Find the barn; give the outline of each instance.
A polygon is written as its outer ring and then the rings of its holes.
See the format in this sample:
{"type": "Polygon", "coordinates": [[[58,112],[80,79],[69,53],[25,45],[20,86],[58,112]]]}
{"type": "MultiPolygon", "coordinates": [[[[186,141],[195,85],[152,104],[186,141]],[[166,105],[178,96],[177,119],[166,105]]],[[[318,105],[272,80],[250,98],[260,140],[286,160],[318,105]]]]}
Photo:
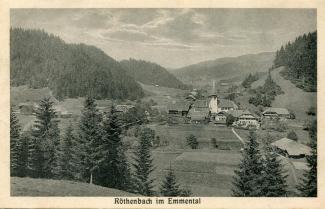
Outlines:
{"type": "Polygon", "coordinates": [[[290,119],[290,114],[288,110],[289,109],[283,108],[279,108],[269,107],[271,108],[267,108],[263,113],[262,112],[263,118],[270,119],[281,119],[283,120],[290,119]]]}
{"type": "Polygon", "coordinates": [[[277,151],[281,154],[291,158],[302,158],[306,156],[311,154],[311,148],[307,146],[290,139],[286,138],[282,138],[282,139],[276,141],[271,144],[271,145],[275,147],[277,151]]]}

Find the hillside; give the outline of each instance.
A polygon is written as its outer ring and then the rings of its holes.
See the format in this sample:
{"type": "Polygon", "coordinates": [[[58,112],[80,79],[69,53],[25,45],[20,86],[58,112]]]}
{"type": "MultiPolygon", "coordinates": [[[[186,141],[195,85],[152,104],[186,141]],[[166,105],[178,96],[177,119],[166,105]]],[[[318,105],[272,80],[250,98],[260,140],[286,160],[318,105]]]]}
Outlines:
{"type": "Polygon", "coordinates": [[[200,85],[209,82],[213,79],[218,81],[227,79],[242,80],[242,77],[247,75],[249,73],[262,72],[266,72],[273,64],[274,56],[274,52],[264,52],[266,53],[254,54],[250,54],[237,57],[232,57],[220,58],[215,60],[207,61],[177,69],[169,71],[172,73],[180,80],[187,84],[200,85]]]}
{"type": "Polygon", "coordinates": [[[316,107],[317,100],[317,96],[316,92],[306,92],[301,89],[297,87],[289,80],[284,79],[280,74],[284,67],[280,67],[273,70],[271,73],[273,79],[281,88],[284,93],[275,97],[275,99],[272,103],[272,107],[284,107],[294,111],[295,115],[298,120],[303,121],[308,118],[306,112],[311,106],[316,107]]]}
{"type": "Polygon", "coordinates": [[[10,78],[11,86],[27,85],[33,88],[40,88],[49,87],[56,98],[61,99],[68,97],[79,97],[91,95],[99,99],[103,98],[126,99],[137,99],[144,95],[140,85],[131,77],[127,75],[119,63],[96,47],[83,44],[67,44],[58,37],[40,30],[28,30],[16,28],[10,30],[10,78]]]}
{"type": "Polygon", "coordinates": [[[166,70],[166,69],[159,65],[154,63],[141,60],[130,59],[128,60],[123,60],[120,62],[127,74],[135,79],[135,80],[140,82],[144,84],[153,85],[158,85],[166,87],[173,88],[186,89],[187,87],[173,75],[166,70]]]}
{"type": "Polygon", "coordinates": [[[119,190],[110,188],[103,187],[95,185],[92,185],[85,183],[71,181],[59,180],[41,179],[25,178],[11,177],[11,195],[14,196],[140,196],[134,194],[119,190]]]}

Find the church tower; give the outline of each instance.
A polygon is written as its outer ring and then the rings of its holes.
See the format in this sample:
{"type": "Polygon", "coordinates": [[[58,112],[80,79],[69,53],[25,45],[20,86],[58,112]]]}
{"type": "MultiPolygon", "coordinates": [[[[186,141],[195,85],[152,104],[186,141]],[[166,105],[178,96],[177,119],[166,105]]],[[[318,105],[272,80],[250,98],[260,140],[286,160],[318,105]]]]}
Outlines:
{"type": "Polygon", "coordinates": [[[218,97],[216,93],[215,86],[215,80],[213,80],[212,87],[212,91],[209,96],[210,98],[209,106],[209,110],[212,116],[213,115],[215,114],[218,113],[218,104],[219,102],[218,97]]]}

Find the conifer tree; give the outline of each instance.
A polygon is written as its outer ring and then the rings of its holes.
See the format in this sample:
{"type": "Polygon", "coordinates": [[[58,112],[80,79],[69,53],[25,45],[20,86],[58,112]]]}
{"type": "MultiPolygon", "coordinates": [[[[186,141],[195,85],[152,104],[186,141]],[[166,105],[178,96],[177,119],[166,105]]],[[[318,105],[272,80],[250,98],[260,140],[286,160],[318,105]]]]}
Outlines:
{"type": "Polygon", "coordinates": [[[154,131],[149,128],[145,128],[140,131],[140,141],[138,147],[136,148],[134,161],[136,162],[133,165],[135,170],[134,175],[135,186],[134,191],[135,192],[145,196],[151,196],[154,194],[153,187],[153,179],[151,179],[150,175],[154,169],[153,166],[153,159],[151,155],[150,146],[151,148],[151,143],[154,137],[154,131]]]}
{"type": "Polygon", "coordinates": [[[70,123],[66,130],[65,135],[63,138],[60,143],[60,151],[58,157],[58,165],[59,171],[58,171],[60,179],[66,179],[71,180],[75,178],[75,169],[76,165],[74,164],[75,156],[74,150],[73,148],[75,141],[75,137],[73,133],[73,128],[71,123],[70,123]]]}
{"type": "Polygon", "coordinates": [[[281,164],[281,160],[277,157],[279,157],[269,144],[266,144],[265,148],[264,149],[264,158],[262,158],[264,163],[264,168],[262,177],[263,179],[261,196],[270,197],[280,197],[287,196],[287,187],[286,180],[287,176],[285,173],[283,165],[281,164]]]}
{"type": "Polygon", "coordinates": [[[308,197],[317,197],[317,120],[315,119],[312,123],[310,130],[309,129],[309,134],[311,138],[310,146],[312,151],[310,156],[306,156],[306,158],[308,165],[309,169],[305,172],[303,177],[302,182],[297,188],[301,196],[308,197]]]}
{"type": "Polygon", "coordinates": [[[131,181],[130,167],[128,163],[127,158],[125,154],[126,149],[125,148],[121,138],[122,129],[122,125],[119,118],[118,114],[114,106],[112,105],[110,113],[103,122],[103,135],[102,142],[98,149],[98,158],[100,163],[99,167],[100,173],[100,184],[112,188],[116,188],[122,190],[129,190],[131,181]]]}
{"type": "Polygon", "coordinates": [[[88,97],[85,101],[80,122],[79,123],[79,133],[76,142],[76,153],[78,153],[78,171],[80,179],[87,182],[92,183],[96,181],[96,171],[98,171],[98,162],[96,158],[98,155],[96,152],[98,147],[101,142],[102,133],[101,132],[101,128],[102,116],[99,112],[97,108],[95,101],[92,97],[88,97]]]}
{"type": "Polygon", "coordinates": [[[31,130],[29,130],[21,134],[20,140],[19,153],[19,166],[18,175],[16,176],[23,177],[27,176],[29,175],[28,171],[29,167],[29,144],[31,137],[31,130]]]}
{"type": "Polygon", "coordinates": [[[17,176],[19,172],[19,158],[20,140],[20,128],[21,130],[17,116],[13,112],[11,107],[10,109],[10,172],[11,176],[17,176]]]}
{"type": "Polygon", "coordinates": [[[51,178],[55,176],[55,172],[57,167],[57,150],[59,146],[60,138],[59,140],[60,132],[58,126],[57,114],[53,107],[53,103],[49,98],[45,98],[40,101],[39,105],[35,111],[36,115],[36,120],[32,132],[32,137],[30,145],[30,152],[31,166],[32,172],[34,177],[41,178],[51,178]]]}
{"type": "Polygon", "coordinates": [[[235,174],[233,182],[233,187],[232,191],[234,196],[243,197],[253,197],[262,196],[261,186],[262,182],[262,176],[261,174],[263,170],[263,165],[261,159],[261,155],[259,149],[259,145],[256,139],[256,135],[254,132],[250,132],[249,138],[249,142],[244,147],[242,155],[242,159],[237,170],[235,170],[235,174]]]}

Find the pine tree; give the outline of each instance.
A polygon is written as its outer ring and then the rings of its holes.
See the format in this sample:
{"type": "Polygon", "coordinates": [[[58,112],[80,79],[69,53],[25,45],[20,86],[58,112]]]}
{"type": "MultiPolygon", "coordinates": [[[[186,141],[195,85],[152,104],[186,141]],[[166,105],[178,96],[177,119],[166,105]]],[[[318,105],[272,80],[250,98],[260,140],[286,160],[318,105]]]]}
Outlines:
{"type": "Polygon", "coordinates": [[[60,133],[58,125],[57,115],[53,107],[53,103],[49,98],[45,98],[40,101],[39,105],[35,112],[36,114],[36,120],[32,132],[32,137],[30,145],[30,152],[31,166],[32,172],[34,177],[41,178],[51,178],[55,176],[55,172],[57,167],[57,150],[59,146],[60,141],[59,137],[60,133]]]}
{"type": "Polygon", "coordinates": [[[172,169],[169,169],[168,173],[165,179],[164,180],[162,186],[161,184],[160,192],[162,195],[163,196],[175,197],[183,195],[182,194],[182,190],[181,190],[179,185],[176,180],[176,177],[172,169]]]}
{"type": "Polygon", "coordinates": [[[73,133],[73,128],[71,123],[70,123],[66,130],[65,135],[61,141],[60,146],[60,151],[58,157],[58,165],[59,171],[58,171],[60,179],[64,179],[71,180],[75,178],[75,169],[76,165],[74,164],[75,156],[74,150],[73,148],[75,141],[75,137],[73,133]]]}
{"type": "Polygon", "coordinates": [[[254,197],[261,196],[262,192],[261,190],[262,178],[263,165],[261,159],[261,155],[259,149],[259,145],[256,139],[256,135],[254,132],[250,132],[249,138],[249,142],[245,146],[243,150],[241,163],[239,165],[239,169],[235,170],[235,174],[234,178],[233,183],[234,188],[232,189],[233,193],[233,196],[244,197],[254,197]]]}
{"type": "Polygon", "coordinates": [[[312,123],[311,127],[309,131],[309,134],[311,138],[310,146],[312,150],[310,156],[306,156],[307,163],[308,163],[309,170],[305,172],[303,177],[302,182],[297,188],[300,193],[301,196],[308,197],[317,197],[317,120],[315,119],[312,123]]]}
{"type": "Polygon", "coordinates": [[[286,180],[287,176],[285,173],[283,165],[281,164],[281,160],[277,157],[279,157],[269,144],[266,144],[264,151],[263,162],[264,160],[264,169],[262,175],[263,176],[262,191],[261,196],[270,197],[280,197],[287,196],[287,187],[286,180]]]}
{"type": "Polygon", "coordinates": [[[122,125],[119,118],[118,114],[114,106],[112,106],[110,113],[106,118],[103,123],[104,134],[103,135],[102,142],[98,149],[98,158],[100,163],[99,167],[100,173],[100,185],[106,186],[112,188],[116,188],[122,190],[129,190],[131,178],[130,169],[125,152],[126,150],[122,141],[121,137],[122,129],[122,125]]]}
{"type": "Polygon", "coordinates": [[[10,109],[10,172],[11,176],[17,176],[19,172],[19,158],[20,140],[20,128],[21,130],[17,116],[13,112],[11,107],[10,109]]]}
{"type": "Polygon", "coordinates": [[[138,193],[145,196],[152,196],[154,193],[153,189],[153,185],[152,185],[154,180],[150,178],[150,175],[154,169],[153,166],[153,161],[150,150],[151,144],[150,144],[154,137],[154,131],[149,128],[145,128],[140,131],[140,141],[138,147],[136,148],[134,161],[136,162],[133,165],[135,169],[134,176],[135,185],[134,192],[138,193]]]}
{"type": "Polygon", "coordinates": [[[29,174],[29,159],[29,144],[31,137],[31,130],[27,130],[29,131],[22,133],[20,138],[19,155],[19,166],[18,175],[16,176],[23,177],[28,176],[29,174]]]}
{"type": "Polygon", "coordinates": [[[86,181],[93,184],[93,178],[95,183],[96,180],[96,171],[98,171],[98,163],[97,159],[98,155],[96,152],[98,147],[101,142],[102,133],[101,128],[102,116],[99,112],[96,105],[95,101],[92,97],[88,97],[85,101],[80,122],[79,123],[79,136],[76,140],[76,150],[78,161],[78,171],[80,180],[86,181]]]}

